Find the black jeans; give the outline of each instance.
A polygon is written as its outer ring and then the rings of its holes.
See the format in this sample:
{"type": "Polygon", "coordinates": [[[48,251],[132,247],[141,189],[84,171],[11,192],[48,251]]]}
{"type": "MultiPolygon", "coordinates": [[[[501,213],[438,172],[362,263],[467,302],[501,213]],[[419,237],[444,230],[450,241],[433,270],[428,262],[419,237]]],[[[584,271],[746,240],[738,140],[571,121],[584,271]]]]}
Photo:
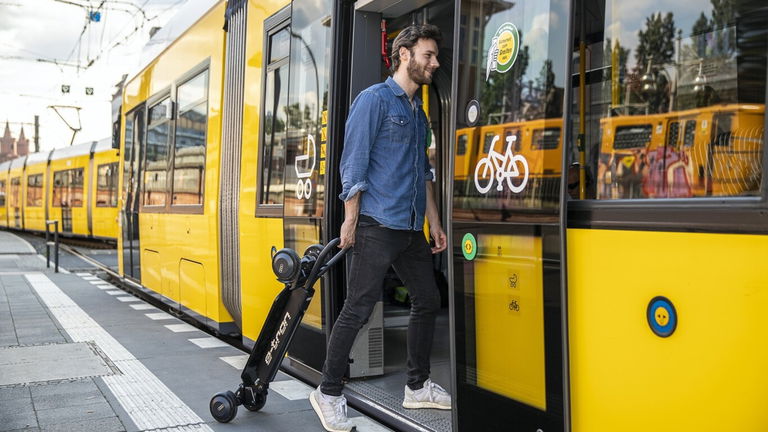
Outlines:
{"type": "Polygon", "coordinates": [[[356,230],[354,247],[351,252],[347,296],[340,315],[332,330],[323,371],[321,390],[324,394],[340,396],[343,388],[342,380],[347,368],[349,354],[359,329],[366,323],[377,301],[381,300],[385,273],[392,266],[409,291],[411,306],[407,338],[407,385],[413,390],[421,388],[430,375],[430,356],[434,334],[436,314],[440,307],[440,297],[434,276],[431,250],[422,231],[393,230],[378,225],[368,226],[361,224],[356,230]]]}

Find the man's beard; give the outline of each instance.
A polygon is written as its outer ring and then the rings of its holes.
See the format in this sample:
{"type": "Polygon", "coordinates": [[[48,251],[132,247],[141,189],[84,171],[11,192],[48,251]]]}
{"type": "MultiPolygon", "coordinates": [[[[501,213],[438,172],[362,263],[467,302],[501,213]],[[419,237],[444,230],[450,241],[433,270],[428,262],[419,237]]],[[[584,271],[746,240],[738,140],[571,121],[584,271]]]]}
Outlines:
{"type": "Polygon", "coordinates": [[[410,79],[414,82],[419,85],[426,85],[431,84],[432,79],[431,75],[427,75],[426,71],[426,67],[421,67],[412,57],[409,61],[407,68],[408,75],[410,79]]]}

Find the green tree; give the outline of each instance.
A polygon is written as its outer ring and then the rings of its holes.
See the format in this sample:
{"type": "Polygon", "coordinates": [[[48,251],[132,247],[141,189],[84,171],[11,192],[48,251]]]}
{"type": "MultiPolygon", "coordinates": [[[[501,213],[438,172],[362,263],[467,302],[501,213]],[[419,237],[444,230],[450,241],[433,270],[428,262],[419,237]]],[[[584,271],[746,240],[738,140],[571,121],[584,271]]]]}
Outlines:
{"type": "Polygon", "coordinates": [[[735,20],[733,0],[710,0],[712,5],[712,12],[711,27],[717,30],[725,28],[733,24],[735,20]]]}
{"type": "Polygon", "coordinates": [[[709,20],[705,14],[701,12],[700,16],[694,24],[691,31],[691,36],[695,36],[704,34],[708,33],[712,31],[712,27],[709,20]]]}
{"type": "Polygon", "coordinates": [[[639,43],[635,53],[637,63],[636,68],[638,72],[644,71],[647,67],[648,59],[652,56],[654,65],[660,66],[671,62],[674,55],[675,22],[674,21],[673,12],[669,12],[664,16],[659,12],[646,18],[645,29],[638,31],[638,35],[639,43]]]}

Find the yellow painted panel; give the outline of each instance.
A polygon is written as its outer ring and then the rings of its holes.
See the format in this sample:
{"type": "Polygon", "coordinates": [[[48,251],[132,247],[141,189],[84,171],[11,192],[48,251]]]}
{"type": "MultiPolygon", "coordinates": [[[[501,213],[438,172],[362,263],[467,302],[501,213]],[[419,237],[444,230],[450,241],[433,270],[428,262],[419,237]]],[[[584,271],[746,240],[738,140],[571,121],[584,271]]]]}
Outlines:
{"type": "Polygon", "coordinates": [[[45,189],[49,186],[45,175],[46,163],[31,164],[25,168],[25,174],[22,180],[22,185],[24,189],[24,199],[22,203],[24,207],[24,225],[25,230],[45,231],[45,189]],[[29,199],[30,193],[28,183],[28,177],[42,174],[43,188],[38,192],[42,194],[41,201],[39,206],[29,206],[29,199]]]}
{"type": "Polygon", "coordinates": [[[2,170],[4,171],[0,171],[0,197],[3,197],[0,200],[0,227],[7,227],[8,225],[7,214],[8,216],[8,202],[10,182],[7,173],[7,169],[2,170]]]}
{"type": "Polygon", "coordinates": [[[568,229],[568,289],[572,430],[576,432],[717,431],[733,430],[764,431],[768,425],[768,412],[765,408],[768,390],[768,346],[764,342],[768,329],[768,273],[763,271],[768,255],[768,236],[723,234],[646,232],[568,229]],[[648,303],[656,296],[666,296],[676,308],[678,325],[675,332],[667,338],[656,336],[651,330],[645,316],[648,303]]]}
{"type": "Polygon", "coordinates": [[[247,229],[241,229],[241,295],[243,319],[243,336],[254,341],[258,338],[259,333],[275,298],[283,287],[276,279],[271,267],[271,246],[274,245],[278,249],[282,248],[283,240],[282,218],[253,218],[254,223],[248,224],[247,229]]]}
{"type": "Polygon", "coordinates": [[[148,249],[143,249],[141,253],[141,279],[144,286],[160,294],[163,294],[161,270],[160,266],[154,264],[160,262],[161,254],[156,251],[148,249]]]}
{"type": "Polygon", "coordinates": [[[543,285],[542,252],[541,237],[517,235],[478,235],[478,253],[474,263],[474,289],[476,340],[477,383],[480,387],[544,410],[546,409],[543,285]]]}
{"type": "Polygon", "coordinates": [[[179,273],[180,301],[183,305],[204,316],[207,316],[206,309],[206,277],[204,268],[202,264],[184,259],[179,261],[179,273]]]}

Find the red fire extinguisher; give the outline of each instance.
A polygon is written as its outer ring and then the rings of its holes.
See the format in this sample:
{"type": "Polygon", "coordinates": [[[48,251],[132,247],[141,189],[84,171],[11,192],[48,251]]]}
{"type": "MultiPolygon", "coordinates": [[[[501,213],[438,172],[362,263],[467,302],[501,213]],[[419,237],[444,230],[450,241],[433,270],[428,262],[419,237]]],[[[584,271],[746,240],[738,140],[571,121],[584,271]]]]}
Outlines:
{"type": "Polygon", "coordinates": [[[381,52],[382,60],[387,68],[389,69],[391,65],[391,61],[387,51],[387,39],[386,20],[382,19],[381,22],[381,52]]]}

